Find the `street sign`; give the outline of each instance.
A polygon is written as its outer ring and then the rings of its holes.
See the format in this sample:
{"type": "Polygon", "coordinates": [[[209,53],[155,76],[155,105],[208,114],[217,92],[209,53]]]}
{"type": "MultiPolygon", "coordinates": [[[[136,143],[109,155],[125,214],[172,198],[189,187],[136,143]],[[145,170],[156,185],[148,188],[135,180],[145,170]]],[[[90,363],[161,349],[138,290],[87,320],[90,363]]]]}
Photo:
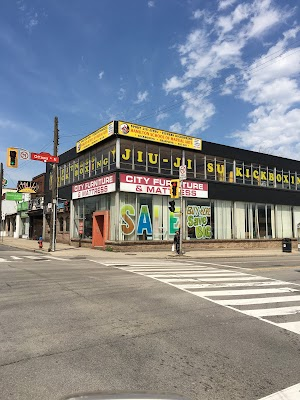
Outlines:
{"type": "Polygon", "coordinates": [[[7,185],[8,182],[7,179],[3,178],[2,181],[2,187],[8,186],[7,185]]]}
{"type": "Polygon", "coordinates": [[[40,153],[31,153],[30,157],[31,157],[32,160],[43,161],[41,162],[57,163],[59,162],[59,158],[58,156],[54,156],[48,153],[42,152],[40,153]]]}
{"type": "Polygon", "coordinates": [[[187,179],[186,165],[183,165],[179,167],[179,179],[182,181],[187,179]]]}
{"type": "Polygon", "coordinates": [[[29,160],[30,156],[30,152],[24,149],[21,149],[19,155],[20,155],[20,159],[25,160],[29,160]]]}
{"type": "Polygon", "coordinates": [[[22,201],[23,197],[22,193],[12,192],[6,192],[5,195],[5,200],[18,201],[22,201]]]}

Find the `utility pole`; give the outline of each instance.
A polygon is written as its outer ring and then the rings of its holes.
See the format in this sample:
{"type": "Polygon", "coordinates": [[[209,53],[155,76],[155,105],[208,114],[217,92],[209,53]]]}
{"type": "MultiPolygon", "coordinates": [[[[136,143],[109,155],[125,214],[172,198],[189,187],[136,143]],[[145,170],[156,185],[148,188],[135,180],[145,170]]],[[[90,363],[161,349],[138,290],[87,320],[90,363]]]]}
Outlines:
{"type": "MultiPolygon", "coordinates": [[[[48,251],[55,251],[56,243],[56,230],[57,208],[57,164],[53,162],[52,167],[52,213],[50,223],[50,243],[48,251]]],[[[58,121],[58,117],[54,117],[54,141],[53,139],[54,146],[53,151],[53,155],[56,156],[58,155],[58,144],[59,138],[58,121]]]]}
{"type": "Polygon", "coordinates": [[[2,191],[3,173],[3,163],[0,163],[0,180],[1,184],[0,189],[0,221],[0,229],[2,240],[3,242],[3,228],[2,211],[2,191]]]}

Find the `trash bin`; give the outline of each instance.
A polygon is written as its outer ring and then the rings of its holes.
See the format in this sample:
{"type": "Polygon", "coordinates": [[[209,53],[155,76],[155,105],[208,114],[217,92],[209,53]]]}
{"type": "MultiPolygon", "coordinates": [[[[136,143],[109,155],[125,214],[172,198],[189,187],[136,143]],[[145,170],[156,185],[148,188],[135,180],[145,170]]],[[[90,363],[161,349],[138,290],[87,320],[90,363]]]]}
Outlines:
{"type": "Polygon", "coordinates": [[[292,243],[290,238],[285,238],[283,239],[282,240],[282,251],[285,252],[292,252],[292,243]]]}

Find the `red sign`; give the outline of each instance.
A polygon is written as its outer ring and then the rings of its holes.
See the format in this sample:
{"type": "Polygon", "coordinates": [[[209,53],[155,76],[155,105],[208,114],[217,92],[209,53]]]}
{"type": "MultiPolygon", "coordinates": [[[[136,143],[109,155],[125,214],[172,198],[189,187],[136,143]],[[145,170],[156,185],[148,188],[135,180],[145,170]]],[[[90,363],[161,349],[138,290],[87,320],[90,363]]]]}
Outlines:
{"type": "Polygon", "coordinates": [[[94,196],[103,194],[116,191],[116,174],[111,174],[102,176],[95,179],[83,182],[78,184],[74,184],[72,187],[72,199],[78,199],[80,198],[94,196]]]}
{"type": "Polygon", "coordinates": [[[43,152],[39,153],[33,153],[32,151],[31,155],[31,159],[34,160],[42,161],[44,162],[57,163],[59,162],[59,158],[58,156],[54,156],[48,153],[43,152]]]}
{"type": "MultiPolygon", "coordinates": [[[[171,179],[166,178],[131,174],[120,173],[120,191],[139,193],[155,194],[164,195],[170,195],[170,187],[171,179]]],[[[208,198],[208,183],[203,182],[193,181],[186,180],[181,182],[182,197],[208,198]]]]}

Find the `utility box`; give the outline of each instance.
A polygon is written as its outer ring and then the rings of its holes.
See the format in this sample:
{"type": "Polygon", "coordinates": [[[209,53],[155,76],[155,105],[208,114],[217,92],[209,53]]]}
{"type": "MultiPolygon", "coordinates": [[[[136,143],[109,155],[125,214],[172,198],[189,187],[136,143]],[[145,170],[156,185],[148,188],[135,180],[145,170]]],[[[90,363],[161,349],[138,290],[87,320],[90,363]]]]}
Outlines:
{"type": "Polygon", "coordinates": [[[285,238],[283,239],[282,240],[282,251],[285,252],[290,252],[288,253],[292,252],[292,242],[290,238],[285,238]]]}

